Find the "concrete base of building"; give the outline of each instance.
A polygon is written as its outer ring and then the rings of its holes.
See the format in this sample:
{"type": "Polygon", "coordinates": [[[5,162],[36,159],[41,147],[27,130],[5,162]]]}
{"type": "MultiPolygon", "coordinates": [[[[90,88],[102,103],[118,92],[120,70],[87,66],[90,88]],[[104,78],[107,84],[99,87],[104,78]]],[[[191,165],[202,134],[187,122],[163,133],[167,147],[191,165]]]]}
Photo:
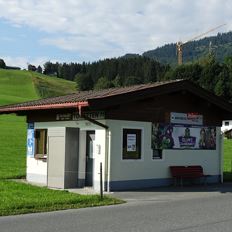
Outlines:
{"type": "MultiPolygon", "coordinates": [[[[174,184],[174,182],[172,178],[164,178],[162,179],[149,179],[133,180],[115,181],[111,181],[109,185],[110,187],[110,191],[118,191],[142,189],[156,187],[170,186],[174,184]]],[[[220,179],[220,175],[210,175],[206,177],[206,184],[219,183],[220,183],[221,177],[220,179]]],[[[193,181],[185,180],[183,184],[204,184],[204,178],[198,178],[193,181]]]]}

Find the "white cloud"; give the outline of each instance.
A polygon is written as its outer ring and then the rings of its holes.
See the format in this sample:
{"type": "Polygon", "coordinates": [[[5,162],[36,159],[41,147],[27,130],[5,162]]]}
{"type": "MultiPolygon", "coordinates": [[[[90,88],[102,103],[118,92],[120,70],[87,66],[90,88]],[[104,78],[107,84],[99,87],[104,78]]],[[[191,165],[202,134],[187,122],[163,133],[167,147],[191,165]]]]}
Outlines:
{"type": "Polygon", "coordinates": [[[159,0],[119,0],[115,1],[103,0],[87,0],[83,1],[79,0],[30,0],[0,0],[0,17],[11,22],[14,26],[26,25],[48,33],[46,38],[41,40],[41,44],[52,45],[68,51],[73,51],[77,52],[83,56],[95,57],[116,56],[129,52],[139,53],[162,45],[169,42],[174,42],[180,39],[185,40],[203,32],[222,23],[226,22],[227,26],[209,35],[215,34],[219,31],[232,29],[231,20],[232,4],[230,0],[211,0],[171,0],[167,1],[159,0]]]}
{"type": "Polygon", "coordinates": [[[5,56],[0,57],[4,60],[7,66],[14,66],[19,67],[23,69],[27,69],[28,63],[38,66],[39,64],[42,68],[45,62],[49,60],[47,57],[40,57],[33,59],[32,59],[29,57],[17,57],[5,56]]]}

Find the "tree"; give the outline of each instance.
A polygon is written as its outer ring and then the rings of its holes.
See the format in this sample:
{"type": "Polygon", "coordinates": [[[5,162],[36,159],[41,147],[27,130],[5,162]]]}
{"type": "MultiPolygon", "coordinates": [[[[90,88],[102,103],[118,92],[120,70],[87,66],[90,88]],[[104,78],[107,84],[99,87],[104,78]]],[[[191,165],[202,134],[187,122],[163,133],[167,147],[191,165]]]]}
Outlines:
{"type": "Polygon", "coordinates": [[[37,70],[36,66],[32,65],[33,64],[28,64],[28,71],[36,71],[37,70]]]}
{"type": "Polygon", "coordinates": [[[115,87],[119,87],[123,86],[123,78],[119,75],[118,74],[112,82],[114,86],[115,87]]]}
{"type": "Polygon", "coordinates": [[[90,90],[94,88],[93,87],[94,84],[92,80],[90,75],[88,74],[77,74],[75,78],[75,80],[77,84],[77,90],[82,91],[86,90],[90,90]]]}
{"type": "Polygon", "coordinates": [[[44,71],[43,73],[47,75],[57,75],[58,71],[58,64],[59,66],[58,62],[54,64],[49,61],[45,63],[44,66],[44,71]]]}
{"type": "Polygon", "coordinates": [[[42,67],[40,65],[37,67],[37,71],[38,73],[42,73],[42,67]]]}
{"type": "Polygon", "coordinates": [[[6,67],[6,65],[3,59],[0,59],[0,68],[5,69],[6,67]]]}
{"type": "Polygon", "coordinates": [[[114,87],[113,83],[110,81],[105,77],[100,77],[102,78],[99,78],[97,82],[94,86],[95,91],[96,90],[105,89],[109,88],[114,87]]]}
{"type": "Polygon", "coordinates": [[[125,86],[129,86],[133,85],[142,84],[142,81],[137,77],[133,76],[129,76],[129,77],[125,79],[124,84],[125,86]]]}

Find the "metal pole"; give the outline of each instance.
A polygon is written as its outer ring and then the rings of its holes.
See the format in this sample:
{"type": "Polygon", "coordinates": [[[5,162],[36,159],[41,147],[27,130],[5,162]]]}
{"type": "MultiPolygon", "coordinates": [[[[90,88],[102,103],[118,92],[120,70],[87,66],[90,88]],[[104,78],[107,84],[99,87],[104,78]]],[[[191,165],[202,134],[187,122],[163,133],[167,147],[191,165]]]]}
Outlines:
{"type": "Polygon", "coordinates": [[[102,200],[103,198],[103,189],[102,176],[102,162],[100,162],[100,196],[102,200]]]}

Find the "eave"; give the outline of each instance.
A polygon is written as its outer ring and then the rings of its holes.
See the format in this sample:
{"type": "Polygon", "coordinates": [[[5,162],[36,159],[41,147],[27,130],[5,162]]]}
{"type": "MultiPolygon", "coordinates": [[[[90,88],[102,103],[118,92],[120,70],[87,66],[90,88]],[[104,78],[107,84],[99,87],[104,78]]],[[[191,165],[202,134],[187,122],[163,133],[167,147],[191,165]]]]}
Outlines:
{"type": "Polygon", "coordinates": [[[25,111],[45,110],[58,109],[62,109],[75,108],[80,110],[80,108],[84,107],[88,107],[89,105],[90,104],[86,101],[82,101],[84,102],[72,102],[53,104],[36,105],[30,106],[19,106],[11,107],[13,106],[5,107],[2,109],[0,109],[0,113],[15,113],[25,111]]]}

